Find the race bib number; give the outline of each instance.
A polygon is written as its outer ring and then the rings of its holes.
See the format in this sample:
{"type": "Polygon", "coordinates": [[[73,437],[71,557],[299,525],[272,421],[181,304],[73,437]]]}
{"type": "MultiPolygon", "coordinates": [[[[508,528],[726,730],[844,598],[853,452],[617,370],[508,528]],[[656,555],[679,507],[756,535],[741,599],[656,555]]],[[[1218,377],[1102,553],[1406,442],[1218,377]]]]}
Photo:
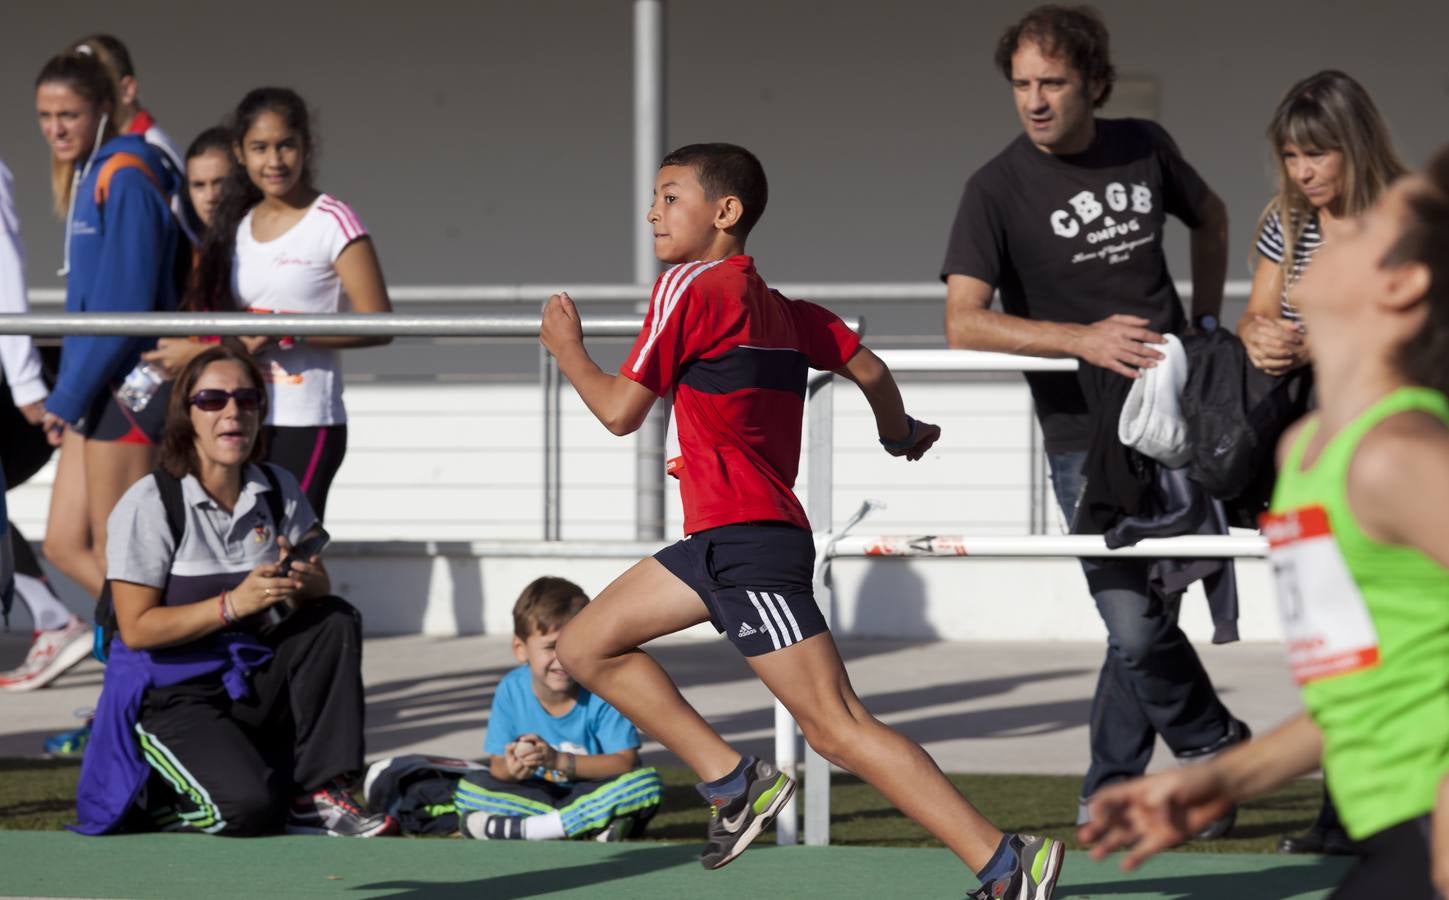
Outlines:
{"type": "Polygon", "coordinates": [[[1319,505],[1277,514],[1264,514],[1260,523],[1270,546],[1270,558],[1276,581],[1279,607],[1291,670],[1299,685],[1329,677],[1351,673],[1379,665],[1379,641],[1365,602],[1334,539],[1326,511],[1319,505]]]}

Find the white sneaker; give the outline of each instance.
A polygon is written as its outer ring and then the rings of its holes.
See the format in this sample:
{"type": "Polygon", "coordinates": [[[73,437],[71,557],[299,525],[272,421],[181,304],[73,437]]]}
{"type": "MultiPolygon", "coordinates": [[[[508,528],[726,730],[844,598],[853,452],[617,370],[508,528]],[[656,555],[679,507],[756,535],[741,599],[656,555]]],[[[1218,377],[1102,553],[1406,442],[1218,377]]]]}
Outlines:
{"type": "Polygon", "coordinates": [[[77,617],[72,616],[66,626],[60,629],[35,632],[32,643],[24,661],[18,668],[0,674],[0,690],[14,692],[30,691],[46,685],[90,655],[92,644],[92,632],[90,626],[77,617]]]}

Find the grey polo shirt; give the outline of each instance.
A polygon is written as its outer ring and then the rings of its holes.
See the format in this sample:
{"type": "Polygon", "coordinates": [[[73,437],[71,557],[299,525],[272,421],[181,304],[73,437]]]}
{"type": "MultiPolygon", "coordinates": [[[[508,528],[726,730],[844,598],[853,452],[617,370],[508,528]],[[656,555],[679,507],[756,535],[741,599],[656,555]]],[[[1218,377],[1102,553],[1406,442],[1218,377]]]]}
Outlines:
{"type": "Polygon", "coordinates": [[[264,494],[271,489],[263,473],[254,465],[246,466],[243,488],[233,511],[227,511],[207,494],[193,474],[181,479],[186,524],[180,548],[174,546],[156,480],[149,474],[129,488],[108,517],[107,578],[166,589],[165,603],[172,604],[193,602],[233,586],[258,565],[277,562],[280,557],[276,534],[280,528],[294,545],[318,520],[293,475],[278,467],[272,467],[283,495],[283,523],[273,523],[264,494]]]}

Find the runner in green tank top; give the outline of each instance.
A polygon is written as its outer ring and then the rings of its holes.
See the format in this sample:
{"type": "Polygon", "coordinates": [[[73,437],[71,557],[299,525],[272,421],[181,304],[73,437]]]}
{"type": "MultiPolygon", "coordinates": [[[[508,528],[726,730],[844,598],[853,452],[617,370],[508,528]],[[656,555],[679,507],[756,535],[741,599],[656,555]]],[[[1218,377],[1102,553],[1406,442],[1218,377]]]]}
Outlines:
{"type": "Polygon", "coordinates": [[[1334,900],[1421,900],[1449,895],[1449,532],[1449,258],[1449,152],[1448,147],[1434,158],[1425,176],[1402,179],[1343,237],[1322,249],[1300,284],[1298,295],[1319,390],[1320,410],[1284,435],[1272,509],[1263,521],[1277,580],[1285,646],[1307,710],[1270,734],[1225,752],[1211,762],[1113,786],[1092,798],[1092,822],[1078,831],[1097,857],[1128,846],[1124,869],[1186,839],[1230,807],[1322,767],[1346,827],[1365,852],[1333,895],[1334,900]]]}

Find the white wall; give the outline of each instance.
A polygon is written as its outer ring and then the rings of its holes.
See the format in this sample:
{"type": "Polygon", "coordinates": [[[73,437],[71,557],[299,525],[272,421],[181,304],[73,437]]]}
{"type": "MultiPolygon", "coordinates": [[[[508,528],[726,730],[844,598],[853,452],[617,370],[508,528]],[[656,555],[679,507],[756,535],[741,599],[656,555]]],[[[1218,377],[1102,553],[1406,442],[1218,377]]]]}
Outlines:
{"type": "MultiPolygon", "coordinates": [[[[528,558],[509,545],[539,540],[542,533],[541,459],[537,450],[542,428],[536,386],[472,384],[412,386],[361,384],[348,387],[349,450],[329,501],[328,526],[337,542],[328,560],[338,590],[363,609],[370,633],[509,633],[511,605],[522,587],[540,574],[563,574],[595,594],[646,550],[591,557],[600,542],[633,541],[633,443],[609,436],[570,393],[564,407],[563,556],[550,559],[528,558]]],[[[856,534],[1026,534],[1029,530],[1031,435],[1026,389],[1019,381],[986,380],[964,384],[905,381],[903,389],[917,415],[943,426],[943,438],[929,456],[914,464],[881,453],[866,405],[851,385],[838,382],[834,409],[834,525],[839,526],[866,497],[886,504],[857,527],[856,534]]],[[[1097,640],[1104,634],[1077,564],[1071,560],[840,560],[835,564],[836,628],[842,634],[883,637],[994,640],[1097,640]]],[[[1278,633],[1266,568],[1256,561],[1242,565],[1243,637],[1274,641],[1278,633]]],[[[9,494],[11,517],[33,541],[44,534],[53,464],[9,494]]],[[[1195,640],[1211,639],[1205,603],[1195,591],[1185,606],[1184,622],[1195,640]]],[[[682,532],[678,493],[671,480],[666,496],[670,541],[682,532]]],[[[86,613],[87,600],[59,579],[70,607],[86,613]]],[[[23,608],[14,627],[25,628],[23,608]]]]}
{"type": "MultiPolygon", "coordinates": [[[[479,383],[404,385],[363,382],[346,387],[349,421],[348,452],[328,500],[328,528],[339,541],[414,541],[538,540],[542,538],[542,419],[539,389],[533,385],[479,383]]],[[[840,381],[834,402],[834,515],[840,523],[867,498],[885,502],[864,526],[878,533],[1024,534],[1029,530],[1031,421],[1025,384],[1014,378],[963,384],[905,382],[904,391],[916,416],[942,425],[943,439],[926,459],[913,463],[887,458],[878,447],[871,413],[857,389],[840,381]]],[[[635,440],[612,437],[586,409],[573,391],[562,393],[562,537],[567,540],[630,540],[634,539],[635,440]]],[[[8,495],[10,518],[34,540],[44,534],[55,460],[8,495]]],[[[682,535],[682,515],[676,481],[667,478],[667,536],[682,535]]],[[[809,473],[806,465],[797,484],[803,498],[809,473]]]]}
{"type": "MultiPolygon", "coordinates": [[[[646,205],[630,184],[630,4],[625,0],[559,0],[380,3],[166,0],[21,0],[5,4],[0,36],[0,156],[16,172],[35,285],[54,285],[60,233],[48,213],[46,153],[33,123],[33,79],[49,53],[90,30],[113,30],[132,46],[147,102],[181,143],[232,107],[246,89],[269,82],[294,85],[319,109],[323,148],[321,185],[354,204],[373,231],[393,283],[626,281],[631,277],[629,227],[646,205]]],[[[778,280],[926,280],[935,276],[963,178],[1012,139],[1017,129],[1006,86],[990,63],[996,35],[1031,4],[1003,0],[883,2],[856,0],[668,0],[668,144],[723,139],[744,143],[762,156],[772,180],[771,206],[751,245],[768,277],[778,280]]],[[[1162,120],[1232,209],[1234,275],[1243,275],[1253,221],[1267,197],[1267,155],[1262,133],[1275,102],[1292,81],[1323,67],[1340,67],[1362,80],[1379,101],[1408,160],[1417,164],[1449,136],[1444,119],[1449,63],[1441,44],[1449,28],[1449,4],[1394,0],[1368,4],[1311,0],[1148,3],[1143,0],[1102,0],[1122,75],[1158,79],[1162,120]]],[[[1179,274],[1186,275],[1180,229],[1172,238],[1179,274]]]]}

